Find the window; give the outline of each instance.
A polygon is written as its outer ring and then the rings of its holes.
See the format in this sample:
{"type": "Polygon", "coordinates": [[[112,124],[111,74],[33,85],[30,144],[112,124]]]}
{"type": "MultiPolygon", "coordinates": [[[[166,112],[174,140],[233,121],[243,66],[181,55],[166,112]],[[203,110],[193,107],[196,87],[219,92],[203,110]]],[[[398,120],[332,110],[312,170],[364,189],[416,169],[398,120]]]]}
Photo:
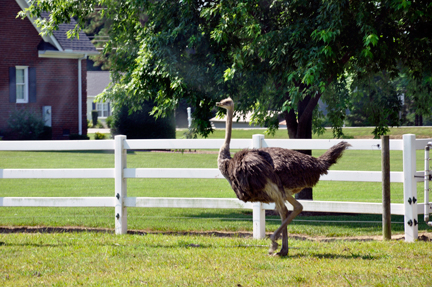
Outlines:
{"type": "Polygon", "coordinates": [[[17,66],[16,69],[16,102],[19,103],[28,103],[28,67],[22,66],[17,66]]]}
{"type": "Polygon", "coordinates": [[[111,115],[110,106],[110,104],[108,103],[98,103],[100,102],[96,103],[96,109],[98,112],[98,117],[102,117],[103,118],[107,117],[111,115]]]}
{"type": "Polygon", "coordinates": [[[36,103],[36,67],[20,66],[15,66],[13,67],[9,67],[9,103],[36,103]]]}

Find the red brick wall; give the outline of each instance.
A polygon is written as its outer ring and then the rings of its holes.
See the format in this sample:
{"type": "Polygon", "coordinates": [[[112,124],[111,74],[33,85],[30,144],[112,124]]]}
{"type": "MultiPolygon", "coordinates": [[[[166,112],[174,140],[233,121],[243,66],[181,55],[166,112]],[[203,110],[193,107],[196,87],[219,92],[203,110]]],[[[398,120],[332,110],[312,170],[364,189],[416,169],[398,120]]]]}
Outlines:
{"type": "MultiPolygon", "coordinates": [[[[2,0],[0,4],[0,33],[1,37],[0,44],[0,131],[7,131],[7,120],[14,109],[21,108],[31,109],[40,114],[43,106],[52,106],[52,117],[53,139],[69,139],[63,135],[63,130],[68,129],[73,134],[78,134],[78,59],[61,59],[39,58],[37,47],[42,38],[28,19],[22,20],[16,16],[20,8],[15,0],[2,0]],[[27,103],[23,104],[9,103],[9,67],[27,66],[36,68],[36,103],[27,103]]],[[[86,105],[86,61],[82,60],[82,133],[87,134],[86,105]]]]}

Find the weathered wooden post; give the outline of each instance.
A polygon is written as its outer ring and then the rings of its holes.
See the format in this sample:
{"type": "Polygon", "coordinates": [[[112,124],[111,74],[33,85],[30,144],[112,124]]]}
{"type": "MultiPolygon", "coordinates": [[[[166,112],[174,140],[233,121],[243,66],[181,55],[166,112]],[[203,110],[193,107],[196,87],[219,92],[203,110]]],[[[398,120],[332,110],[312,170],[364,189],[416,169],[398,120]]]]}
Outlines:
{"type": "MultiPolygon", "coordinates": [[[[253,238],[258,239],[266,238],[265,237],[265,211],[266,210],[262,209],[262,202],[254,202],[253,205],[253,238]]],[[[256,148],[257,149],[262,147],[262,142],[264,139],[264,135],[258,134],[254,134],[252,140],[252,148],[256,148]]]]}
{"type": "Polygon", "coordinates": [[[391,207],[390,184],[390,163],[389,140],[389,136],[381,136],[381,143],[382,147],[381,151],[382,165],[382,198],[383,210],[382,217],[383,239],[386,240],[391,240],[391,207]]]}
{"type": "Polygon", "coordinates": [[[127,234],[127,209],[124,204],[124,200],[127,195],[127,181],[124,175],[124,170],[126,167],[127,158],[126,157],[126,150],[124,147],[124,143],[127,137],[123,135],[115,136],[115,200],[115,234],[127,234]]]}

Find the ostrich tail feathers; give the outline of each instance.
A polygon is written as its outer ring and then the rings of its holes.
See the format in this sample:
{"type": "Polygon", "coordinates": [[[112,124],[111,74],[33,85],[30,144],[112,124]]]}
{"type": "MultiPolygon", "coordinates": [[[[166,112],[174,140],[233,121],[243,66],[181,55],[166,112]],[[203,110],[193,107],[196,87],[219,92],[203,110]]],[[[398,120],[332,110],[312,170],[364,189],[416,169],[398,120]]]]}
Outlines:
{"type": "Polygon", "coordinates": [[[351,146],[350,144],[344,141],[342,141],[332,147],[323,154],[318,159],[325,164],[327,169],[332,165],[336,163],[338,159],[342,156],[344,150],[351,146]]]}

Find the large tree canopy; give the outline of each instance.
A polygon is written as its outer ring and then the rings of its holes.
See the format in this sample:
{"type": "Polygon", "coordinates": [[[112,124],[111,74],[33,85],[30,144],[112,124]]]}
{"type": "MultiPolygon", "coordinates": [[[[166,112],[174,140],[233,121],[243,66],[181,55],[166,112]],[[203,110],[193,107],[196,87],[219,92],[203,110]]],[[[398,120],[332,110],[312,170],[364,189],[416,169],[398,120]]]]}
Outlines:
{"type": "MultiPolygon", "coordinates": [[[[237,109],[241,112],[253,111],[255,121],[270,123],[270,129],[277,127],[276,114],[282,111],[287,123],[289,138],[310,138],[314,111],[323,92],[333,91],[332,96],[323,97],[330,111],[332,123],[340,136],[341,116],[347,108],[351,95],[342,87],[347,74],[358,80],[386,70],[390,78],[397,76],[401,67],[406,67],[415,78],[431,82],[431,52],[432,4],[428,1],[389,0],[385,1],[302,0],[286,1],[242,0],[205,1],[91,0],[73,1],[53,0],[33,0],[27,12],[32,16],[39,16],[42,11],[51,11],[51,19],[40,23],[48,31],[73,17],[83,26],[90,15],[97,10],[110,22],[109,39],[104,52],[108,54],[117,85],[106,95],[121,103],[125,100],[138,106],[146,99],[153,98],[158,103],[153,112],[162,114],[171,109],[183,98],[196,108],[194,114],[196,131],[204,135],[212,131],[208,120],[215,101],[230,95],[237,102],[237,109]],[[123,90],[127,90],[127,98],[123,97],[123,90]]],[[[77,30],[70,33],[76,35],[77,30]]]]}
{"type": "MultiPolygon", "coordinates": [[[[50,19],[39,23],[48,31],[56,28],[58,24],[69,21],[73,16],[83,28],[87,20],[97,9],[110,24],[108,33],[110,37],[103,52],[108,53],[115,84],[106,95],[120,105],[128,103],[139,109],[142,102],[150,99],[156,102],[153,114],[162,115],[171,110],[184,98],[194,109],[194,130],[206,137],[212,130],[209,121],[215,102],[229,95],[233,98],[239,113],[253,112],[253,119],[260,123],[267,122],[270,132],[277,127],[277,114],[282,113],[286,121],[289,138],[311,138],[319,98],[326,102],[335,136],[342,136],[341,129],[346,110],[359,95],[348,91],[365,91],[364,80],[384,72],[389,80],[395,78],[402,68],[408,70],[411,77],[429,87],[432,80],[432,49],[430,32],[432,28],[432,2],[425,0],[386,0],[382,1],[362,0],[294,0],[290,1],[244,0],[197,1],[187,0],[86,0],[76,1],[54,0],[30,0],[31,6],[26,11],[29,15],[38,17],[42,11],[51,11],[50,19]]],[[[384,106],[380,109],[369,109],[383,114],[375,118],[378,124],[386,127],[385,115],[392,115],[384,106]]],[[[385,132],[385,128],[378,127],[376,133],[385,132]]],[[[69,34],[77,35],[78,28],[69,34]]],[[[389,84],[381,81],[383,88],[389,84]]],[[[386,106],[393,108],[400,104],[386,106]]]]}

